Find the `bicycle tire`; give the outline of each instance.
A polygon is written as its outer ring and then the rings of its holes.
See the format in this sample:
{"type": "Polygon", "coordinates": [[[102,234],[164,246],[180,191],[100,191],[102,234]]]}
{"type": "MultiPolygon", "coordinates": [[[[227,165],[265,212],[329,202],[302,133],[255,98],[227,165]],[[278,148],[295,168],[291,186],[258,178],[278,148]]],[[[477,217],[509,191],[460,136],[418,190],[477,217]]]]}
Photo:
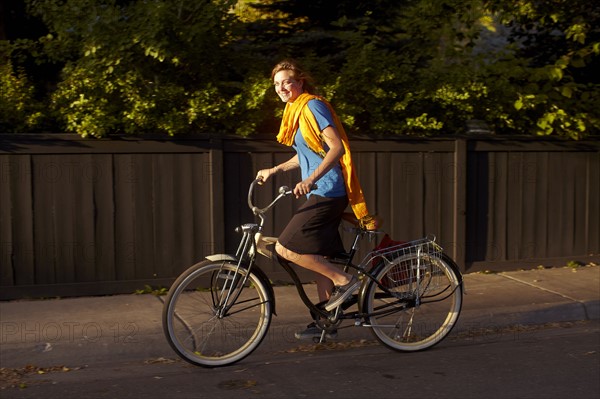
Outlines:
{"type": "Polygon", "coordinates": [[[427,349],[441,342],[450,332],[458,320],[462,305],[463,290],[462,277],[455,264],[446,254],[436,257],[426,253],[420,255],[412,254],[401,256],[386,264],[381,263],[378,271],[375,272],[376,281],[371,281],[366,288],[363,304],[364,312],[370,315],[366,320],[377,340],[391,349],[404,352],[413,352],[427,349]],[[421,273],[418,279],[415,272],[418,267],[421,273]]]}
{"type": "Polygon", "coordinates": [[[183,359],[195,365],[209,368],[230,365],[243,359],[255,350],[266,336],[272,318],[273,302],[266,284],[257,274],[251,273],[244,267],[238,268],[237,263],[226,261],[211,261],[207,260],[192,266],[180,275],[173,284],[166,298],[163,308],[163,330],[172,349],[183,359]],[[221,315],[227,297],[230,308],[221,315]],[[243,287],[240,283],[247,275],[247,279],[243,287]]]}

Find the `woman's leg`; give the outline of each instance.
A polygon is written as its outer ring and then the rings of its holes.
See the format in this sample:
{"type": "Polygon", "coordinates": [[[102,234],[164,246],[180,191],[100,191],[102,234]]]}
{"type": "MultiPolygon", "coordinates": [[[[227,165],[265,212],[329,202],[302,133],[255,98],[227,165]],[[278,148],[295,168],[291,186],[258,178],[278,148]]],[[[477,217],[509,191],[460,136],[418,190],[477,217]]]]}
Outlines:
{"type": "Polygon", "coordinates": [[[319,302],[323,302],[329,300],[333,290],[334,285],[332,281],[328,278],[321,274],[317,273],[315,275],[315,279],[317,286],[317,290],[318,294],[319,302]]]}
{"type": "MultiPolygon", "coordinates": [[[[349,283],[352,278],[352,275],[343,272],[329,262],[321,255],[298,254],[284,247],[278,242],[276,245],[276,252],[285,259],[302,267],[318,273],[331,281],[335,286],[343,286],[349,283]]],[[[323,293],[324,295],[328,287],[324,285],[323,287],[323,293]]],[[[321,281],[322,285],[324,280],[318,280],[317,279],[317,284],[321,281]]],[[[329,295],[331,292],[331,287],[329,287],[329,295]]],[[[319,296],[321,299],[321,292],[319,292],[319,296]]]]}

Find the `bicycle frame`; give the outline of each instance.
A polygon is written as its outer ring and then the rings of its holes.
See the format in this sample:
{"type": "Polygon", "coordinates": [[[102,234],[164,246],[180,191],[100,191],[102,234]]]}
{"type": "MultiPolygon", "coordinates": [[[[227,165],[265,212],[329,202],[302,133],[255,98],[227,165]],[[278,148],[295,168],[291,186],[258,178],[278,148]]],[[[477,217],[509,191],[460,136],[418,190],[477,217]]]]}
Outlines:
{"type": "MultiPolygon", "coordinates": [[[[338,320],[345,319],[359,319],[369,315],[361,312],[361,310],[342,315],[338,310],[333,315],[326,311],[308,297],[301,280],[289,261],[281,257],[267,247],[277,242],[277,237],[264,237],[261,232],[265,220],[264,214],[280,200],[292,192],[285,186],[280,187],[279,194],[270,204],[263,208],[259,208],[252,203],[252,195],[254,187],[258,182],[258,178],[251,185],[248,196],[248,205],[255,215],[259,217],[261,223],[255,224],[249,223],[241,226],[236,230],[244,233],[236,252],[236,258],[243,259],[248,253],[248,269],[260,269],[256,264],[256,253],[271,259],[276,256],[279,263],[288,274],[292,280],[302,301],[310,312],[334,323],[338,320]]],[[[359,248],[359,244],[365,235],[373,236],[381,233],[376,231],[370,231],[355,227],[350,230],[354,232],[354,238],[349,252],[344,255],[344,259],[334,258],[330,262],[342,265],[344,272],[354,269],[375,282],[375,277],[363,267],[354,265],[353,260],[359,248]]],[[[341,309],[346,309],[357,303],[361,304],[363,294],[353,295],[351,300],[347,301],[341,309]]],[[[389,292],[386,288],[382,287],[385,291],[389,292]]]]}
{"type": "MultiPolygon", "coordinates": [[[[280,200],[293,192],[286,186],[279,187],[278,196],[264,208],[259,208],[252,203],[252,196],[255,185],[261,180],[257,179],[251,183],[248,195],[248,204],[254,215],[260,219],[259,223],[247,223],[236,228],[236,232],[242,233],[235,257],[225,254],[210,255],[206,259],[215,260],[227,260],[237,262],[237,268],[246,267],[249,272],[253,272],[263,277],[264,282],[269,288],[274,309],[276,309],[274,291],[272,285],[264,272],[256,263],[256,255],[259,254],[270,259],[276,256],[279,263],[291,278],[302,301],[310,312],[333,323],[346,319],[355,319],[355,325],[361,325],[361,319],[388,313],[385,309],[376,312],[365,313],[362,308],[362,304],[367,284],[363,284],[361,289],[332,314],[319,307],[320,303],[313,303],[308,296],[298,275],[291,265],[291,262],[281,257],[268,248],[277,242],[277,237],[263,237],[264,214],[272,208],[280,200]],[[345,310],[358,303],[358,310],[348,313],[341,313],[339,309],[345,310]]],[[[371,231],[356,227],[351,229],[355,235],[349,252],[344,254],[343,259],[337,258],[330,259],[331,262],[343,266],[344,273],[354,268],[360,274],[376,283],[385,294],[403,301],[406,308],[419,306],[421,299],[418,295],[414,298],[399,298],[376,280],[376,276],[379,268],[375,266],[368,271],[364,261],[357,265],[352,262],[358,250],[360,241],[366,237],[382,233],[378,231],[371,231]]],[[[420,285],[420,267],[416,267],[415,284],[420,285]]],[[[227,303],[234,303],[239,294],[234,298],[226,298],[227,303]]],[[[243,280],[231,283],[243,284],[247,281],[247,275],[243,280]]],[[[230,308],[226,305],[225,312],[230,308]]]]}
{"type": "Polygon", "coordinates": [[[321,303],[312,303],[292,263],[276,255],[273,247],[278,238],[263,236],[264,214],[282,198],[292,193],[287,187],[280,188],[278,196],[264,209],[252,205],[252,191],[259,180],[254,180],[248,194],[248,203],[254,215],[259,219],[258,223],[246,223],[236,229],[242,236],[235,254],[214,254],[187,269],[176,279],[168,293],[163,309],[163,328],[168,341],[177,354],[192,364],[210,367],[224,366],[239,361],[254,351],[265,337],[275,311],[275,295],[273,285],[258,264],[258,255],[270,258],[277,257],[281,265],[291,278],[305,306],[311,313],[321,332],[320,342],[324,342],[327,332],[352,325],[341,327],[342,320],[354,319],[354,326],[370,328],[377,340],[393,350],[412,352],[428,348],[440,342],[452,329],[459,315],[462,304],[462,277],[456,264],[442,252],[442,248],[428,237],[403,244],[369,251],[366,257],[358,263],[353,263],[360,243],[365,237],[372,238],[378,233],[359,228],[351,229],[355,236],[349,252],[328,259],[332,263],[342,266],[345,272],[355,269],[362,281],[361,287],[350,299],[330,312],[325,311],[321,303]],[[231,326],[248,325],[238,334],[232,334],[231,326]]]}

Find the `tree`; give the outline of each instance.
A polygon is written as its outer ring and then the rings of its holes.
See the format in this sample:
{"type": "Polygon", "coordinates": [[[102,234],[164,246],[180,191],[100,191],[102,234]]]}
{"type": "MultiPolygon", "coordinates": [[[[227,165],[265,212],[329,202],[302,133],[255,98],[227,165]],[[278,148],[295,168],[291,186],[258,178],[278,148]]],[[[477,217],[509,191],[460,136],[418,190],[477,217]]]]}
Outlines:
{"type": "Polygon", "coordinates": [[[248,55],[235,51],[236,42],[233,37],[236,21],[230,12],[231,1],[198,2],[191,0],[110,1],[100,2],[93,0],[28,0],[29,13],[43,19],[50,32],[31,45],[41,46],[49,61],[63,64],[60,82],[50,97],[51,107],[61,119],[66,129],[87,136],[103,137],[113,132],[137,133],[164,132],[171,134],[202,130],[235,132],[248,135],[260,121],[260,113],[253,115],[251,111],[259,107],[266,88],[264,81],[256,81],[252,62],[246,62],[248,55]]]}
{"type": "Polygon", "coordinates": [[[477,23],[482,14],[476,3],[455,0],[445,1],[335,1],[300,2],[292,0],[276,0],[256,5],[259,10],[280,11],[280,17],[264,23],[262,31],[279,38],[264,41],[278,44],[278,56],[293,56],[301,59],[322,85],[323,92],[334,103],[346,125],[355,133],[384,135],[397,134],[425,134],[456,133],[464,130],[466,121],[478,113],[474,108],[485,91],[480,83],[472,81],[470,49],[480,29],[477,23]]]}
{"type": "MultiPolygon", "coordinates": [[[[515,97],[512,104],[516,112],[513,119],[517,130],[534,132],[539,135],[556,135],[578,139],[585,137],[590,132],[597,132],[600,127],[600,87],[597,72],[600,66],[600,4],[581,0],[555,0],[542,2],[530,1],[502,1],[492,0],[485,4],[498,16],[498,21],[509,28],[510,54],[495,67],[502,65],[502,73],[514,91],[515,97]]],[[[506,104],[507,110],[511,104],[506,104]]]]}
{"type": "Polygon", "coordinates": [[[275,129],[280,108],[267,76],[273,64],[286,56],[298,59],[313,74],[324,95],[334,103],[350,133],[374,135],[434,135],[466,132],[469,121],[480,120],[497,134],[544,134],[579,139],[598,132],[600,109],[598,96],[599,6],[583,0],[538,2],[531,0],[317,0],[309,2],[296,0],[26,0],[28,20],[41,21],[34,36],[7,36],[0,46],[4,58],[0,115],[5,115],[3,131],[33,131],[51,127],[97,137],[118,133],[164,132],[171,135],[195,132],[250,134],[275,129]]]}
{"type": "Polygon", "coordinates": [[[554,0],[550,2],[516,1],[454,1],[450,0],[376,1],[301,2],[292,0],[274,0],[260,3],[257,8],[280,13],[278,19],[269,19],[270,29],[263,29],[280,38],[270,40],[289,54],[301,57],[324,85],[324,92],[337,106],[345,122],[354,132],[372,134],[438,134],[464,132],[470,120],[483,120],[492,131],[501,134],[549,134],[578,139],[598,130],[598,85],[593,72],[598,66],[598,5],[580,0],[574,1],[554,0]]]}
{"type": "Polygon", "coordinates": [[[35,128],[40,124],[43,117],[41,105],[36,100],[34,94],[34,88],[27,77],[23,70],[15,72],[9,57],[2,56],[3,51],[0,48],[0,57],[6,61],[0,65],[0,92],[4,94],[0,96],[0,132],[4,133],[28,131],[35,128]]]}

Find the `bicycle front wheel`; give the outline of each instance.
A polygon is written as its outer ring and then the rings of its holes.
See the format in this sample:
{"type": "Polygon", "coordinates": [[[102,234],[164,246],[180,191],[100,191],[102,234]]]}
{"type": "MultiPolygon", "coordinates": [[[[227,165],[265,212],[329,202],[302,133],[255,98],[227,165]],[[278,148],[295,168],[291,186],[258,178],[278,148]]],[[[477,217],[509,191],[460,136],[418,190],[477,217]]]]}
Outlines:
{"type": "Polygon", "coordinates": [[[232,262],[207,260],[191,267],[179,276],[172,286],[164,304],[163,313],[163,329],[169,344],[180,357],[193,364],[205,367],[214,367],[230,365],[246,357],[256,349],[266,335],[272,316],[272,299],[264,282],[255,273],[248,273],[247,269],[232,262]]]}
{"type": "Polygon", "coordinates": [[[376,282],[372,281],[367,288],[364,305],[365,310],[368,315],[367,321],[378,341],[392,349],[400,351],[418,351],[432,347],[444,339],[455,325],[461,310],[463,293],[462,278],[453,261],[445,255],[435,256],[424,253],[401,256],[382,266],[376,275],[376,282]]]}

